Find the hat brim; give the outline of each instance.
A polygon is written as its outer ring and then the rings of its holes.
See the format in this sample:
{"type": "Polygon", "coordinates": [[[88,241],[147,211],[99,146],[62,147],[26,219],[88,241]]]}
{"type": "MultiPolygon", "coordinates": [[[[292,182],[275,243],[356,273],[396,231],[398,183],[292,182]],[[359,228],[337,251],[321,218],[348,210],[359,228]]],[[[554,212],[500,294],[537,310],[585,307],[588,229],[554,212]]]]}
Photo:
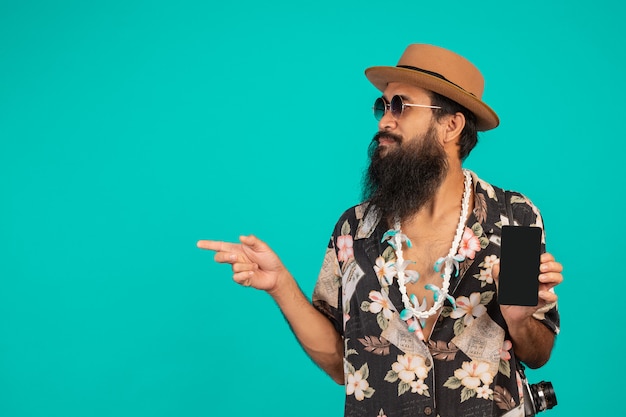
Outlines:
{"type": "Polygon", "coordinates": [[[366,69],[365,75],[374,86],[381,91],[384,91],[388,84],[392,82],[398,82],[417,86],[437,93],[452,100],[465,107],[475,115],[477,119],[477,130],[482,131],[493,129],[499,125],[499,119],[495,111],[474,95],[451,83],[438,77],[406,68],[393,67],[387,66],[377,66],[366,69]]]}

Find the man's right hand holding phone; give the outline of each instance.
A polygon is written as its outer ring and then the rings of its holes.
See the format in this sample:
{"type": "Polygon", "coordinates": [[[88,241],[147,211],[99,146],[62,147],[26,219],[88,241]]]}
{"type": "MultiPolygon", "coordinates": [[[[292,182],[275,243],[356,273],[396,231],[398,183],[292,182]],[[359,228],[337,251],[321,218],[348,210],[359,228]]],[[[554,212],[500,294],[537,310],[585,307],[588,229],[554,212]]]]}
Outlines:
{"type": "MultiPolygon", "coordinates": [[[[500,305],[501,312],[507,324],[518,358],[532,368],[538,368],[548,361],[554,342],[554,333],[539,321],[544,313],[554,306],[558,298],[553,289],[563,281],[562,273],[563,267],[550,253],[545,253],[540,256],[540,272],[537,278],[539,282],[538,297],[538,304],[534,306],[500,305]]],[[[496,286],[499,286],[500,265],[494,265],[492,272],[496,286]]]]}

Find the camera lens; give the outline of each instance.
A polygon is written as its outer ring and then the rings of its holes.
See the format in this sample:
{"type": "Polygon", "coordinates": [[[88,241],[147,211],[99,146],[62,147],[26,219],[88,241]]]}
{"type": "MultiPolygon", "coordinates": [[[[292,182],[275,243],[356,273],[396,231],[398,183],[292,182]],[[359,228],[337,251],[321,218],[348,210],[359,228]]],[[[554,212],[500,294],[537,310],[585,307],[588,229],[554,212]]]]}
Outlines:
{"type": "Polygon", "coordinates": [[[532,396],[533,401],[537,412],[542,411],[553,408],[557,403],[556,396],[551,382],[542,381],[535,384],[530,384],[529,386],[532,396]]]}

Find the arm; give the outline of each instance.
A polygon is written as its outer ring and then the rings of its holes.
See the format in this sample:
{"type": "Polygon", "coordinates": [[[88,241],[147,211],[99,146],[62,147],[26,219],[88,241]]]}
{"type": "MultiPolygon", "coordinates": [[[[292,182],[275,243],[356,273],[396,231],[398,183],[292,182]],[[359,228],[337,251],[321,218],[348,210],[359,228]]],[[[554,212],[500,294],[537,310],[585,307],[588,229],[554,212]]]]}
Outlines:
{"type": "Polygon", "coordinates": [[[343,356],[343,350],[344,344],[343,339],[335,329],[330,320],[316,309],[312,305],[302,292],[290,274],[285,271],[287,275],[284,280],[284,284],[277,286],[276,290],[269,293],[277,303],[303,348],[316,364],[322,368],[332,379],[340,385],[344,385],[343,356]]]}
{"type": "Polygon", "coordinates": [[[339,384],[344,384],[343,361],[343,339],[337,332],[330,321],[312,305],[303,293],[292,276],[269,246],[254,236],[241,236],[239,244],[204,240],[198,241],[198,248],[216,251],[215,262],[230,264],[233,271],[233,280],[239,284],[266,291],[276,302],[303,348],[315,363],[331,376],[333,380],[339,384]]]}
{"type": "MultiPolygon", "coordinates": [[[[542,366],[548,361],[554,344],[555,334],[538,320],[533,315],[546,306],[557,302],[558,296],[551,290],[562,281],[562,265],[556,261],[550,253],[544,253],[541,257],[540,273],[538,277],[539,283],[539,302],[537,306],[531,307],[501,305],[500,309],[508,327],[516,356],[531,368],[538,368],[542,366]]],[[[497,285],[499,273],[499,265],[495,265],[493,273],[497,285]]]]}

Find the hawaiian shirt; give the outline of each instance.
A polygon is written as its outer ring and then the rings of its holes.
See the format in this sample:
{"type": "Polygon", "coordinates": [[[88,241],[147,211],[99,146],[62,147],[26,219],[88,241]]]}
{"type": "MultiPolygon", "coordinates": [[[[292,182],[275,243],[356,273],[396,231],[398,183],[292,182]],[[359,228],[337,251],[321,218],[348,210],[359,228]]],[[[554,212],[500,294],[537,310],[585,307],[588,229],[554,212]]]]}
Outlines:
{"type": "MultiPolygon", "coordinates": [[[[521,193],[504,191],[481,180],[472,172],[474,188],[474,209],[468,218],[459,251],[465,258],[459,265],[459,275],[450,279],[450,295],[455,299],[456,309],[448,300],[444,304],[428,340],[420,340],[400,317],[403,304],[397,281],[385,279],[385,270],[394,266],[395,252],[383,235],[389,228],[375,209],[367,210],[366,202],[345,211],[335,226],[313,295],[313,305],[329,318],[344,340],[345,417],[410,417],[419,416],[462,417],[495,416],[524,417],[523,392],[519,373],[520,363],[516,358],[506,324],[497,302],[495,283],[491,274],[492,267],[499,262],[501,229],[503,224],[525,225],[543,227],[542,218],[537,208],[521,193]],[[505,195],[509,197],[514,219],[508,219],[504,203],[505,195]]],[[[557,334],[559,330],[560,320],[556,305],[550,305],[536,313],[535,317],[557,334]]],[[[545,252],[545,233],[542,233],[542,252],[545,252]]]]}

